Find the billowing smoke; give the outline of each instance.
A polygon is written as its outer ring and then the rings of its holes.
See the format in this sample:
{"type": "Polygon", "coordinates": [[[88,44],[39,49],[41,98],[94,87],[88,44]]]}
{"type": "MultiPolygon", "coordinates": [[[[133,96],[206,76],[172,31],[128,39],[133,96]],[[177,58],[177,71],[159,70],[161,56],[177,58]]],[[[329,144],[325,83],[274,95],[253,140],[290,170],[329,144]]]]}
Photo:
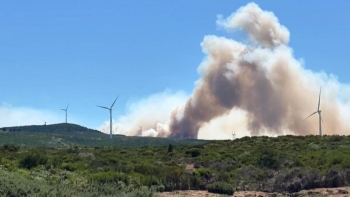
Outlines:
{"type": "MultiPolygon", "coordinates": [[[[296,134],[301,135],[318,134],[318,118],[317,114],[305,120],[306,117],[317,110],[318,99],[320,87],[322,87],[321,102],[322,117],[324,121],[323,134],[350,134],[350,85],[341,84],[334,75],[328,75],[323,72],[314,72],[305,68],[303,62],[296,60],[293,56],[293,51],[288,45],[290,34],[287,28],[281,25],[275,15],[271,12],[264,11],[254,3],[249,3],[228,17],[219,16],[216,24],[229,32],[234,31],[244,31],[247,35],[248,41],[243,43],[232,39],[211,35],[205,36],[201,45],[206,57],[197,70],[201,76],[197,82],[192,94],[188,96],[182,92],[176,92],[166,91],[162,93],[153,95],[127,106],[127,114],[116,119],[113,130],[115,134],[161,137],[215,139],[227,139],[232,137],[232,132],[236,133],[237,137],[256,135],[267,135],[296,134]]],[[[109,134],[109,121],[106,121],[99,129],[109,134]]]]}
{"type": "Polygon", "coordinates": [[[218,17],[217,25],[229,31],[243,30],[248,35],[249,43],[247,44],[223,37],[211,35],[205,37],[201,45],[206,58],[198,68],[201,77],[186,104],[178,107],[172,112],[170,126],[170,137],[181,138],[198,138],[201,133],[206,133],[200,138],[215,138],[218,130],[224,131],[228,134],[235,129],[240,129],[250,135],[260,135],[266,133],[282,134],[289,133],[305,135],[306,134],[318,134],[318,119],[317,115],[304,120],[308,115],[317,110],[319,90],[322,86],[321,103],[322,116],[325,124],[324,134],[347,134],[350,130],[350,119],[349,86],[340,84],[335,76],[322,73],[315,73],[305,68],[302,63],[294,58],[292,49],[288,45],[290,33],[286,27],[282,26],[272,12],[263,11],[254,3],[249,3],[225,19],[221,16],[218,17]]]}
{"type": "MultiPolygon", "coordinates": [[[[126,115],[121,116],[114,121],[113,126],[113,134],[121,134],[131,136],[142,136],[161,137],[165,137],[169,136],[169,128],[170,118],[169,114],[178,106],[183,105],[186,101],[188,97],[184,92],[174,92],[169,90],[165,90],[164,92],[151,95],[136,102],[130,101],[126,108],[126,115]]],[[[109,121],[107,121],[97,129],[103,132],[109,133],[109,121]]]]}

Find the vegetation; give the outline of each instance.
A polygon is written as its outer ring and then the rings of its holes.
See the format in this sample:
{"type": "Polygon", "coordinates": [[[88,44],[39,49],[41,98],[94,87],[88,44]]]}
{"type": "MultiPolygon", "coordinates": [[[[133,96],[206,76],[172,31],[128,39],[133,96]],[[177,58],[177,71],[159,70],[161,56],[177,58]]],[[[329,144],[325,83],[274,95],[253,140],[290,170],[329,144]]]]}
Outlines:
{"type": "Polygon", "coordinates": [[[97,197],[95,196],[106,197],[114,196],[119,197],[149,197],[156,196],[154,189],[150,189],[146,187],[133,188],[125,186],[124,184],[105,184],[91,183],[83,185],[72,184],[66,181],[57,182],[53,184],[54,183],[47,182],[38,178],[27,178],[20,173],[16,172],[8,172],[0,169],[0,196],[17,197],[61,197],[75,196],[90,197],[97,197]]]}
{"type": "Polygon", "coordinates": [[[215,193],[231,195],[235,192],[234,191],[232,185],[228,183],[224,182],[215,182],[211,184],[206,185],[208,186],[207,187],[208,192],[215,193]]]}
{"type": "Polygon", "coordinates": [[[114,135],[112,140],[110,140],[109,135],[96,130],[86,128],[78,125],[66,123],[61,124],[45,125],[19,126],[17,127],[8,127],[0,128],[0,145],[11,144],[29,147],[54,147],[77,146],[120,146],[129,147],[152,146],[168,146],[169,144],[178,145],[186,145],[201,144],[207,142],[204,140],[184,140],[164,138],[142,137],[129,137],[122,135],[114,135]]]}
{"type": "Polygon", "coordinates": [[[276,138],[262,137],[246,137],[232,141],[209,141],[205,143],[190,145],[179,145],[173,142],[163,146],[124,147],[118,146],[76,146],[52,148],[46,147],[27,147],[8,144],[0,147],[0,187],[0,191],[5,191],[10,194],[16,192],[13,196],[21,196],[18,192],[42,194],[42,196],[60,196],[56,192],[67,194],[66,196],[98,196],[110,196],[127,195],[142,190],[142,193],[152,196],[155,192],[179,190],[207,190],[211,192],[231,195],[234,191],[251,190],[274,192],[295,192],[305,189],[327,187],[350,186],[350,136],[281,136],[276,138]],[[25,182],[29,184],[19,184],[13,180],[25,182]]]}

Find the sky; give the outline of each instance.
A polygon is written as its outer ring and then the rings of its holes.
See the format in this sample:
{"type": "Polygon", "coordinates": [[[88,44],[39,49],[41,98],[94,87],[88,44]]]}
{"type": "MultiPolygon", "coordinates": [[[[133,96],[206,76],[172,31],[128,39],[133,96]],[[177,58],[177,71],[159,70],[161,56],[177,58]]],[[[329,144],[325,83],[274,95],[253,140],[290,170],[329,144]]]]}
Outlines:
{"type": "MultiPolygon", "coordinates": [[[[65,114],[61,109],[68,106],[68,122],[105,131],[102,125],[109,121],[109,112],[95,106],[100,105],[109,107],[118,95],[120,95],[113,108],[113,119],[127,128],[135,111],[142,111],[142,117],[155,116],[161,119],[172,111],[174,106],[183,104],[191,94],[200,76],[197,69],[205,57],[200,44],[206,35],[215,35],[243,41],[247,40],[247,36],[241,32],[228,32],[219,27],[216,22],[219,14],[226,17],[251,1],[186,1],[64,1],[55,2],[47,1],[0,1],[0,127],[33,124],[41,124],[45,121],[49,124],[64,122],[65,114]]],[[[281,24],[290,31],[289,47],[293,49],[293,55],[306,68],[316,73],[321,72],[334,77],[342,84],[346,85],[350,84],[350,62],[348,45],[350,47],[350,1],[342,0],[331,3],[327,1],[262,1],[253,1],[263,10],[273,12],[281,24]]]]}

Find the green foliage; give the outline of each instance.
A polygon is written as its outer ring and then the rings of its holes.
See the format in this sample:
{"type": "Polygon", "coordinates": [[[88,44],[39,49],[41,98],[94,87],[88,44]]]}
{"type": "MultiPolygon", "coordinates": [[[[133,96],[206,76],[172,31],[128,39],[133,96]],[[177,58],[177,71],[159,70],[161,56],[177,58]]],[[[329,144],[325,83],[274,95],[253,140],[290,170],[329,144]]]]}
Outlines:
{"type": "Polygon", "coordinates": [[[274,150],[270,149],[262,149],[262,150],[258,158],[258,164],[260,167],[272,169],[277,169],[279,166],[278,159],[274,150]]]}
{"type": "Polygon", "coordinates": [[[167,151],[169,153],[173,152],[173,148],[172,144],[169,144],[167,151]]]}
{"type": "Polygon", "coordinates": [[[46,164],[48,160],[47,156],[41,153],[37,152],[31,152],[27,154],[21,159],[20,159],[19,163],[20,167],[30,169],[39,165],[44,165],[46,164]]]}
{"type": "Polygon", "coordinates": [[[13,144],[5,144],[3,147],[3,148],[5,151],[16,152],[20,149],[20,147],[13,144]]]}
{"type": "Polygon", "coordinates": [[[166,138],[140,137],[130,137],[122,135],[114,135],[112,141],[107,134],[91,129],[74,124],[62,123],[63,124],[41,125],[36,125],[0,128],[9,132],[0,132],[0,145],[11,144],[29,147],[48,147],[87,146],[96,147],[107,146],[130,147],[159,146],[168,146],[169,144],[176,145],[189,145],[206,143],[208,141],[192,139],[186,140],[182,140],[166,138]]]}
{"type": "Polygon", "coordinates": [[[200,155],[201,154],[199,149],[197,148],[191,148],[193,149],[186,150],[185,154],[186,152],[186,154],[191,156],[192,157],[196,157],[200,155]]]}
{"type": "Polygon", "coordinates": [[[108,171],[110,172],[99,172],[95,174],[92,176],[92,180],[97,181],[99,183],[115,183],[122,182],[128,184],[129,182],[128,176],[127,175],[122,173],[112,172],[108,171]]]}
{"type": "Polygon", "coordinates": [[[232,185],[229,184],[225,182],[214,182],[214,183],[207,185],[207,190],[212,193],[224,194],[229,195],[233,195],[234,191],[232,185]]]}
{"type": "MultiPolygon", "coordinates": [[[[234,188],[238,190],[260,190],[272,192],[294,192],[306,189],[321,187],[334,187],[350,185],[350,136],[281,136],[276,138],[262,137],[247,137],[230,141],[210,141],[200,144],[180,145],[179,140],[169,141],[165,139],[163,146],[144,146],[130,147],[116,146],[112,143],[108,146],[77,146],[73,144],[65,147],[55,148],[25,147],[26,146],[7,145],[0,148],[0,170],[13,173],[25,179],[29,179],[54,191],[58,192],[55,187],[66,188],[58,195],[74,192],[67,196],[79,196],[81,191],[104,191],[103,195],[117,195],[108,189],[118,188],[122,191],[130,191],[142,190],[143,186],[149,188],[153,191],[195,190],[225,191],[234,188]],[[171,145],[173,150],[169,152],[171,145]]],[[[17,189],[22,191],[36,193],[30,189],[17,189]]],[[[124,140],[135,140],[140,138],[124,138],[124,140]]],[[[146,139],[145,144],[149,142],[154,139],[146,139]]],[[[39,187],[40,191],[49,191],[39,187]]],[[[14,193],[19,196],[22,194],[14,193]]]]}
{"type": "Polygon", "coordinates": [[[34,179],[28,179],[19,174],[14,172],[10,173],[0,169],[0,196],[4,196],[29,197],[63,197],[70,196],[93,197],[105,197],[109,196],[124,197],[151,197],[156,196],[155,193],[156,188],[150,188],[143,186],[134,188],[126,186],[124,183],[108,183],[104,184],[94,183],[90,183],[86,185],[77,185],[62,181],[59,181],[54,184],[51,184],[47,182],[34,179]]]}

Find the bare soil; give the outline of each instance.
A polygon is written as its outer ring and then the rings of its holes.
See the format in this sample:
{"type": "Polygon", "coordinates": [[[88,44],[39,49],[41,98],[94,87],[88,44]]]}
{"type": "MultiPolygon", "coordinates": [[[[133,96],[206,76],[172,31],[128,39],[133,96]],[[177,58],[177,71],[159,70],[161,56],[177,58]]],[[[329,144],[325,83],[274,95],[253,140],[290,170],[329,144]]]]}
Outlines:
{"type": "MultiPolygon", "coordinates": [[[[246,191],[242,191],[236,192],[231,196],[236,197],[283,197],[281,196],[300,197],[308,196],[317,197],[349,197],[350,195],[350,187],[341,187],[337,188],[321,188],[309,190],[303,190],[299,192],[290,194],[288,193],[282,194],[284,193],[268,193],[264,192],[246,191]]],[[[206,191],[190,190],[186,191],[182,191],[166,192],[160,193],[161,197],[200,197],[204,196],[205,197],[215,197],[224,196],[226,195],[222,195],[210,193],[206,191]]]]}

